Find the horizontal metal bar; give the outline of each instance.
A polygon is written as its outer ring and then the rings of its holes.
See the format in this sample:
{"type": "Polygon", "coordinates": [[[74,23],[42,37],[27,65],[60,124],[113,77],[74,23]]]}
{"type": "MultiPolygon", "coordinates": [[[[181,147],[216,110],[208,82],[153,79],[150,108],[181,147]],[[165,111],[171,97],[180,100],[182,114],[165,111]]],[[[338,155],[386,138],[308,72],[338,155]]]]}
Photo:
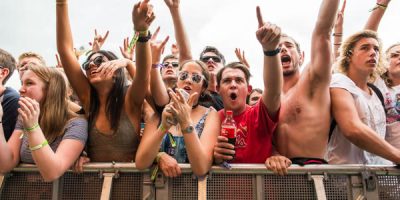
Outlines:
{"type": "MultiPolygon", "coordinates": [[[[307,173],[316,174],[322,174],[326,173],[333,174],[343,174],[345,175],[358,174],[362,171],[370,171],[375,173],[378,175],[400,175],[400,170],[394,166],[382,165],[308,165],[303,167],[296,165],[289,167],[288,174],[303,174],[307,173]]],[[[261,164],[231,164],[232,168],[228,170],[228,169],[218,166],[214,166],[210,169],[211,173],[236,174],[273,174],[273,172],[266,169],[265,165],[261,164]]],[[[117,170],[120,172],[130,172],[147,173],[150,171],[148,169],[144,170],[137,170],[134,163],[109,163],[91,163],[84,165],[84,171],[87,172],[113,172],[117,170]]],[[[16,171],[33,171],[37,172],[38,170],[35,165],[25,164],[21,164],[13,170],[16,171]]],[[[192,173],[192,171],[189,164],[179,164],[182,170],[182,173],[192,173]]]]}

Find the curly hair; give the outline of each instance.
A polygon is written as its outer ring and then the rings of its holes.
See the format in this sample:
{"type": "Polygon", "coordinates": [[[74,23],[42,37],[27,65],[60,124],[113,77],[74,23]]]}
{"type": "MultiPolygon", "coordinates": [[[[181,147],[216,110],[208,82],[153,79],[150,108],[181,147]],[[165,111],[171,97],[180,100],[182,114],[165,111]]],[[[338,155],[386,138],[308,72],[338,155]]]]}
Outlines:
{"type": "Polygon", "coordinates": [[[379,47],[379,53],[378,64],[373,73],[371,73],[368,82],[372,83],[373,82],[374,82],[376,78],[386,72],[384,59],[382,55],[382,43],[378,36],[376,32],[368,30],[364,30],[356,33],[347,38],[342,44],[340,48],[340,54],[335,64],[335,71],[341,73],[346,74],[349,69],[351,57],[352,57],[354,48],[359,41],[364,38],[372,38],[378,41],[379,47]]]}

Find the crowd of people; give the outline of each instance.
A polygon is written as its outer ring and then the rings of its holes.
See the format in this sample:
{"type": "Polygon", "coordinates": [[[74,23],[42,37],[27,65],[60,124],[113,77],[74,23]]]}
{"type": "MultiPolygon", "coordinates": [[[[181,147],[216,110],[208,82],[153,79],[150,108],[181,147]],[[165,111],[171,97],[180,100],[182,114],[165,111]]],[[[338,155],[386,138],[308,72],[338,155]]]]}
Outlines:
{"type": "Polygon", "coordinates": [[[171,14],[176,42],[169,55],[163,55],[169,37],[158,40],[159,27],[152,35],[149,28],[155,18],[153,7],[148,0],[142,0],[135,4],[132,11],[134,38],[125,38],[120,58],[110,51],[102,49],[108,35],[95,34],[90,51],[85,62],[80,63],[78,55],[73,46],[73,36],[70,25],[67,0],[56,0],[56,28],[59,63],[57,68],[47,66],[42,56],[33,52],[22,53],[16,61],[6,50],[0,49],[0,173],[6,173],[21,163],[35,164],[46,181],[56,180],[71,168],[80,173],[88,162],[134,162],[138,170],[153,167],[169,177],[176,177],[182,173],[178,163],[190,163],[193,173],[199,177],[207,174],[213,164],[229,167],[229,163],[264,163],[267,169],[281,175],[287,174],[287,168],[293,164],[302,166],[312,164],[380,164],[387,165],[400,164],[400,43],[394,44],[384,52],[377,31],[390,0],[377,0],[363,30],[343,39],[343,25],[346,0],[339,9],[340,0],[322,0],[311,38],[311,50],[310,61],[303,66],[304,54],[295,38],[283,33],[279,25],[264,21],[260,7],[256,8],[258,26],[255,30],[260,47],[258,51],[263,60],[262,72],[263,88],[251,88],[249,66],[243,51],[237,48],[235,52],[239,61],[226,62],[224,55],[215,47],[207,45],[197,58],[193,57],[189,37],[182,19],[179,0],[164,0],[171,14]],[[221,125],[228,113],[232,113],[236,126],[234,143],[221,133],[221,125]],[[18,92],[4,85],[16,69],[22,84],[18,92]]]}

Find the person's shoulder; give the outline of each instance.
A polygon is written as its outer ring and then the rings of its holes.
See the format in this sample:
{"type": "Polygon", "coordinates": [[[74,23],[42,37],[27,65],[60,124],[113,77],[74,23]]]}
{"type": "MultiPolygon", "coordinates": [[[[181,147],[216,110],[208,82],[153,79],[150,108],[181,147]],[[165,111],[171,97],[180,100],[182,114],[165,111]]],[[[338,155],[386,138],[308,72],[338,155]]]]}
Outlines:
{"type": "Polygon", "coordinates": [[[87,127],[88,123],[87,119],[81,116],[78,116],[71,118],[66,124],[67,129],[68,127],[77,126],[83,126],[87,127]]]}
{"type": "Polygon", "coordinates": [[[19,98],[20,96],[18,92],[14,89],[9,87],[6,87],[6,89],[4,93],[4,97],[5,99],[7,98],[16,99],[14,98],[19,98]]]}

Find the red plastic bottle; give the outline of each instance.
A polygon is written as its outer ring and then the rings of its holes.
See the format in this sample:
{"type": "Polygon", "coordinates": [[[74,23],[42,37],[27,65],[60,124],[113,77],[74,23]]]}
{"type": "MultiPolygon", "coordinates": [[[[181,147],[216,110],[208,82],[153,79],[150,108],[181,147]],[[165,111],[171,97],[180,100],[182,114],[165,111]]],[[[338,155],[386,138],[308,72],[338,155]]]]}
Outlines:
{"type": "Polygon", "coordinates": [[[224,136],[228,138],[228,142],[233,145],[235,146],[236,140],[236,124],[233,118],[233,113],[231,110],[227,110],[226,113],[226,117],[224,121],[222,122],[221,127],[221,136],[224,136]]]}

